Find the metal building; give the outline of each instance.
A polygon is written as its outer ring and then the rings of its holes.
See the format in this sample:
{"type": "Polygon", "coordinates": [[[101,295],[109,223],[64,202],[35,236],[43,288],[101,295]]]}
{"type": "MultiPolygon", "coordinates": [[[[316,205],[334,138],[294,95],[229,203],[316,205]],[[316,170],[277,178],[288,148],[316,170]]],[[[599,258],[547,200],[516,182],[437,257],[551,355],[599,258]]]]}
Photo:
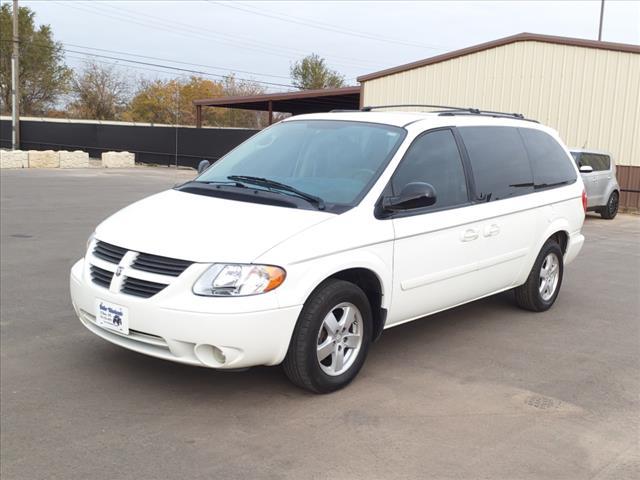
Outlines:
{"type": "Polygon", "coordinates": [[[401,104],[441,104],[522,113],[556,129],[569,146],[609,151],[618,165],[618,180],[626,191],[622,194],[621,205],[640,209],[640,46],[634,45],[523,33],[363,76],[357,79],[362,84],[361,106],[401,104]]]}

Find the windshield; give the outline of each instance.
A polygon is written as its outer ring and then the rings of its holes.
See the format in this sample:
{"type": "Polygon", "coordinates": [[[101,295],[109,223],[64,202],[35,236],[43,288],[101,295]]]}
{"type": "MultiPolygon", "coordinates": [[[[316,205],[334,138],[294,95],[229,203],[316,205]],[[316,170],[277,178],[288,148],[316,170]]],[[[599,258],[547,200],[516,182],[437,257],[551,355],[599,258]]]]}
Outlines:
{"type": "Polygon", "coordinates": [[[197,182],[229,182],[229,176],[249,176],[276,181],[322,199],[325,203],[353,205],[359,201],[384,168],[404,137],[406,131],[400,127],[359,122],[324,120],[299,120],[279,123],[255,135],[225,156],[197,178],[197,182]]]}

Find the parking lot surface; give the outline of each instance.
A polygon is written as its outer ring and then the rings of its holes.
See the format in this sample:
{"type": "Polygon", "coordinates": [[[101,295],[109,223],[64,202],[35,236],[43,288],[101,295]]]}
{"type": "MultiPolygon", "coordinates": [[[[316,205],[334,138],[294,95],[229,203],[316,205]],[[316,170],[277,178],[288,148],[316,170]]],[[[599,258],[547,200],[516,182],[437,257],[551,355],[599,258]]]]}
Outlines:
{"type": "Polygon", "coordinates": [[[518,310],[509,294],[499,295],[386,331],[372,350],[358,378],[347,389],[320,397],[292,387],[279,367],[263,367],[236,374],[174,364],[136,354],[102,341],[84,329],[73,314],[68,292],[68,269],[84,252],[86,240],[96,224],[121,207],[193,176],[193,172],[154,168],[132,170],[4,171],[1,175],[1,473],[3,480],[18,479],[309,478],[354,479],[426,478],[441,479],[640,479],[639,432],[640,420],[640,216],[622,215],[610,222],[589,214],[585,224],[586,245],[577,260],[567,268],[559,299],[553,309],[540,315],[518,310]]]}

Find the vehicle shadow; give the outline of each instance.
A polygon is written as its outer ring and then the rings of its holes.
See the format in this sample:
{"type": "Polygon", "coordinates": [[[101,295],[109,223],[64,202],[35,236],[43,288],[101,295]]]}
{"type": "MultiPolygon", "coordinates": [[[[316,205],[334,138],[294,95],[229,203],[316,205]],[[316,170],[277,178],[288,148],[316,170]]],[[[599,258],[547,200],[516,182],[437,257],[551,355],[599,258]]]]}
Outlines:
{"type": "MultiPolygon", "coordinates": [[[[149,393],[167,395],[167,388],[172,395],[188,394],[190,398],[201,397],[209,400],[221,396],[227,400],[248,394],[260,396],[298,396],[307,394],[291,384],[280,367],[256,367],[242,371],[225,371],[179,364],[139,354],[101,341],[98,348],[92,348],[94,363],[103,366],[102,374],[116,375],[121,382],[135,384],[137,389],[144,388],[149,393]]],[[[372,345],[364,368],[375,377],[379,371],[383,376],[386,369],[397,370],[396,374],[401,375],[403,363],[399,360],[390,364],[386,359],[408,357],[414,354],[423,356],[429,352],[446,349],[450,341],[462,332],[500,328],[502,324],[512,323],[516,315],[528,315],[515,307],[513,296],[509,291],[386,330],[378,341],[372,345]]]]}

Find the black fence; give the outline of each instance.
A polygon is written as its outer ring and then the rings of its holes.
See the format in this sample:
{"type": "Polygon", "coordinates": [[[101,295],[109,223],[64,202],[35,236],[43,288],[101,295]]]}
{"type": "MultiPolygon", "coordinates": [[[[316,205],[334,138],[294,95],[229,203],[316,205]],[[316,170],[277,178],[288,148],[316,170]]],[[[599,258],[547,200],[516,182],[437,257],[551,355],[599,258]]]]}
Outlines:
{"type": "MultiPolygon", "coordinates": [[[[214,161],[257,132],[257,130],[228,128],[197,128],[162,126],[140,126],[124,123],[88,123],[42,120],[21,120],[21,150],[83,150],[88,152],[91,157],[99,158],[103,151],[128,151],[136,154],[136,162],[195,167],[203,159],[214,161]]],[[[0,122],[0,148],[11,148],[11,121],[3,118],[0,122]]]]}

